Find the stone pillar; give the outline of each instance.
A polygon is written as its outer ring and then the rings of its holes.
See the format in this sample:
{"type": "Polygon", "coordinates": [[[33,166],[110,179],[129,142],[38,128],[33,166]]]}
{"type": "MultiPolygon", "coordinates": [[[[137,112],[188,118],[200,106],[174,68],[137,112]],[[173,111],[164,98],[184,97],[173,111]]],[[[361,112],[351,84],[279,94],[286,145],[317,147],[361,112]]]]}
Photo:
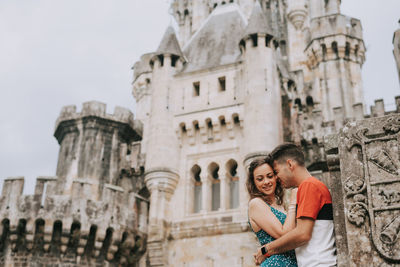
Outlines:
{"type": "Polygon", "coordinates": [[[151,194],[148,231],[148,242],[147,240],[149,257],[151,266],[168,266],[168,257],[166,248],[167,244],[166,235],[168,227],[171,209],[170,205],[170,200],[178,182],[180,176],[175,171],[167,169],[153,169],[147,171],[145,175],[145,182],[151,194]]]}
{"type": "Polygon", "coordinates": [[[220,184],[221,184],[220,191],[221,189],[220,198],[220,210],[223,211],[224,211],[229,208],[229,197],[230,197],[229,193],[230,179],[228,176],[228,174],[226,174],[219,179],[221,179],[220,184]]]}
{"type": "Polygon", "coordinates": [[[202,203],[201,212],[203,213],[207,212],[211,210],[211,182],[209,178],[208,179],[208,174],[204,174],[201,176],[202,188],[202,203]]]}

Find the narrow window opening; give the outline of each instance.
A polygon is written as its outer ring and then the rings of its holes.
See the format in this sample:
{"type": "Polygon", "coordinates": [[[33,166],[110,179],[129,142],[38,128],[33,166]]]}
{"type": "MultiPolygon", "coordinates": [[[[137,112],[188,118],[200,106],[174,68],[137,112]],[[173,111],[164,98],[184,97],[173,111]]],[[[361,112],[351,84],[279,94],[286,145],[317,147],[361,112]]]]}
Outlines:
{"type": "Polygon", "coordinates": [[[257,47],[258,43],[258,38],[257,34],[252,34],[251,36],[250,34],[250,39],[251,37],[253,47],[257,47]]]}
{"type": "Polygon", "coordinates": [[[171,58],[171,66],[174,67],[176,66],[176,62],[178,61],[179,57],[180,56],[172,55],[171,58]]]}
{"type": "Polygon", "coordinates": [[[234,115],[233,118],[234,124],[240,124],[239,116],[238,115],[234,115]]]}
{"type": "Polygon", "coordinates": [[[336,56],[337,59],[338,57],[338,49],[337,44],[338,43],[334,42],[332,44],[332,49],[336,56]]]}
{"type": "Polygon", "coordinates": [[[218,78],[219,84],[219,91],[225,91],[226,89],[226,82],[225,75],[224,77],[220,77],[218,78]]]}
{"type": "Polygon", "coordinates": [[[181,124],[181,129],[182,133],[186,133],[186,127],[184,123],[182,126],[181,124]]]}
{"type": "Polygon", "coordinates": [[[327,49],[325,44],[323,44],[321,45],[322,51],[322,60],[326,61],[324,60],[326,60],[327,49]]]}
{"type": "Polygon", "coordinates": [[[196,121],[193,123],[195,130],[199,130],[199,123],[196,121]]]}
{"type": "Polygon", "coordinates": [[[345,58],[349,58],[350,56],[350,43],[348,42],[346,42],[345,49],[345,58]]]}
{"type": "Polygon", "coordinates": [[[200,82],[194,82],[193,85],[193,96],[199,96],[200,94],[200,82]]]}
{"type": "Polygon", "coordinates": [[[297,105],[299,108],[299,110],[302,110],[302,106],[301,99],[300,98],[296,98],[294,102],[296,106],[297,105]]]}
{"type": "Polygon", "coordinates": [[[355,49],[354,52],[356,60],[358,59],[358,55],[359,45],[355,45],[355,49]]]}
{"type": "Polygon", "coordinates": [[[318,143],[318,139],[316,138],[312,138],[312,143],[313,145],[317,145],[318,143]]]}
{"type": "Polygon", "coordinates": [[[212,122],[213,121],[209,120],[207,122],[207,132],[208,140],[212,140],[213,138],[213,127],[212,122]]]}
{"type": "Polygon", "coordinates": [[[307,96],[306,98],[306,102],[307,106],[313,107],[314,105],[314,104],[312,96],[307,96]]]}

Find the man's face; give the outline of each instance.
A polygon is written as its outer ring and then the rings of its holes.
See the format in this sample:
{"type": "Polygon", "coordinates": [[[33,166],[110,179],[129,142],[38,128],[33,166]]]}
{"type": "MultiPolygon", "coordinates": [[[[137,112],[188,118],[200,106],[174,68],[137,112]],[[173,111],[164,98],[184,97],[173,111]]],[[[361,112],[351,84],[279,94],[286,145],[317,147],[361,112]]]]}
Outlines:
{"type": "Polygon", "coordinates": [[[292,173],[288,166],[288,164],[287,162],[281,163],[279,163],[276,161],[275,160],[273,165],[275,173],[278,179],[280,179],[281,183],[284,188],[288,188],[293,187],[292,182],[292,173]]]}

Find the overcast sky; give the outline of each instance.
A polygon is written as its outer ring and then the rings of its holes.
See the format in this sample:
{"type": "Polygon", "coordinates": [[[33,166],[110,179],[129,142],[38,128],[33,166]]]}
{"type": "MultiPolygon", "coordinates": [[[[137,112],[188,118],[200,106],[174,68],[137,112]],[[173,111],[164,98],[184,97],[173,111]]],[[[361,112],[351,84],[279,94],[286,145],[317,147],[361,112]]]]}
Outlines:
{"type": "MultiPolygon", "coordinates": [[[[131,67],[143,53],[155,51],[166,28],[173,20],[168,14],[169,7],[168,0],[34,0],[0,0],[0,184],[4,178],[15,176],[26,176],[25,193],[32,193],[36,177],[44,175],[55,175],[59,146],[53,135],[55,122],[63,106],[74,104],[80,110],[83,102],[95,100],[107,103],[107,112],[112,113],[116,104],[134,110],[134,100],[131,93],[132,72],[131,67]]],[[[363,78],[366,104],[372,104],[375,98],[383,98],[389,109],[394,109],[394,95],[400,95],[399,84],[392,52],[392,41],[393,33],[398,27],[400,0],[342,0],[342,13],[361,19],[364,30],[364,39],[367,49],[367,60],[363,68],[363,78]]]]}

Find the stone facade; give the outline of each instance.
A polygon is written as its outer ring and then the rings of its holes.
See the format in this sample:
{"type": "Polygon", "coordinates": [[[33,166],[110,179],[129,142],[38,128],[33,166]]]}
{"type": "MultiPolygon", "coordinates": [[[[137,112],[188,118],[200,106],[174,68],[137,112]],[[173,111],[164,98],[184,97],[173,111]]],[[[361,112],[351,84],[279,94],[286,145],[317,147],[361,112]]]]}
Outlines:
{"type": "Polygon", "coordinates": [[[3,266],[131,266],[139,262],[140,257],[144,253],[147,235],[147,226],[148,192],[144,185],[140,156],[140,145],[142,124],[138,121],[133,120],[133,114],[128,110],[117,107],[113,115],[105,114],[106,104],[95,102],[88,102],[83,105],[82,111],[77,114],[75,106],[64,107],[57,121],[55,135],[60,145],[59,158],[56,177],[38,177],[34,195],[26,196],[22,195],[24,183],[23,177],[13,177],[5,180],[0,201],[1,236],[0,247],[0,261],[3,266]]]}

